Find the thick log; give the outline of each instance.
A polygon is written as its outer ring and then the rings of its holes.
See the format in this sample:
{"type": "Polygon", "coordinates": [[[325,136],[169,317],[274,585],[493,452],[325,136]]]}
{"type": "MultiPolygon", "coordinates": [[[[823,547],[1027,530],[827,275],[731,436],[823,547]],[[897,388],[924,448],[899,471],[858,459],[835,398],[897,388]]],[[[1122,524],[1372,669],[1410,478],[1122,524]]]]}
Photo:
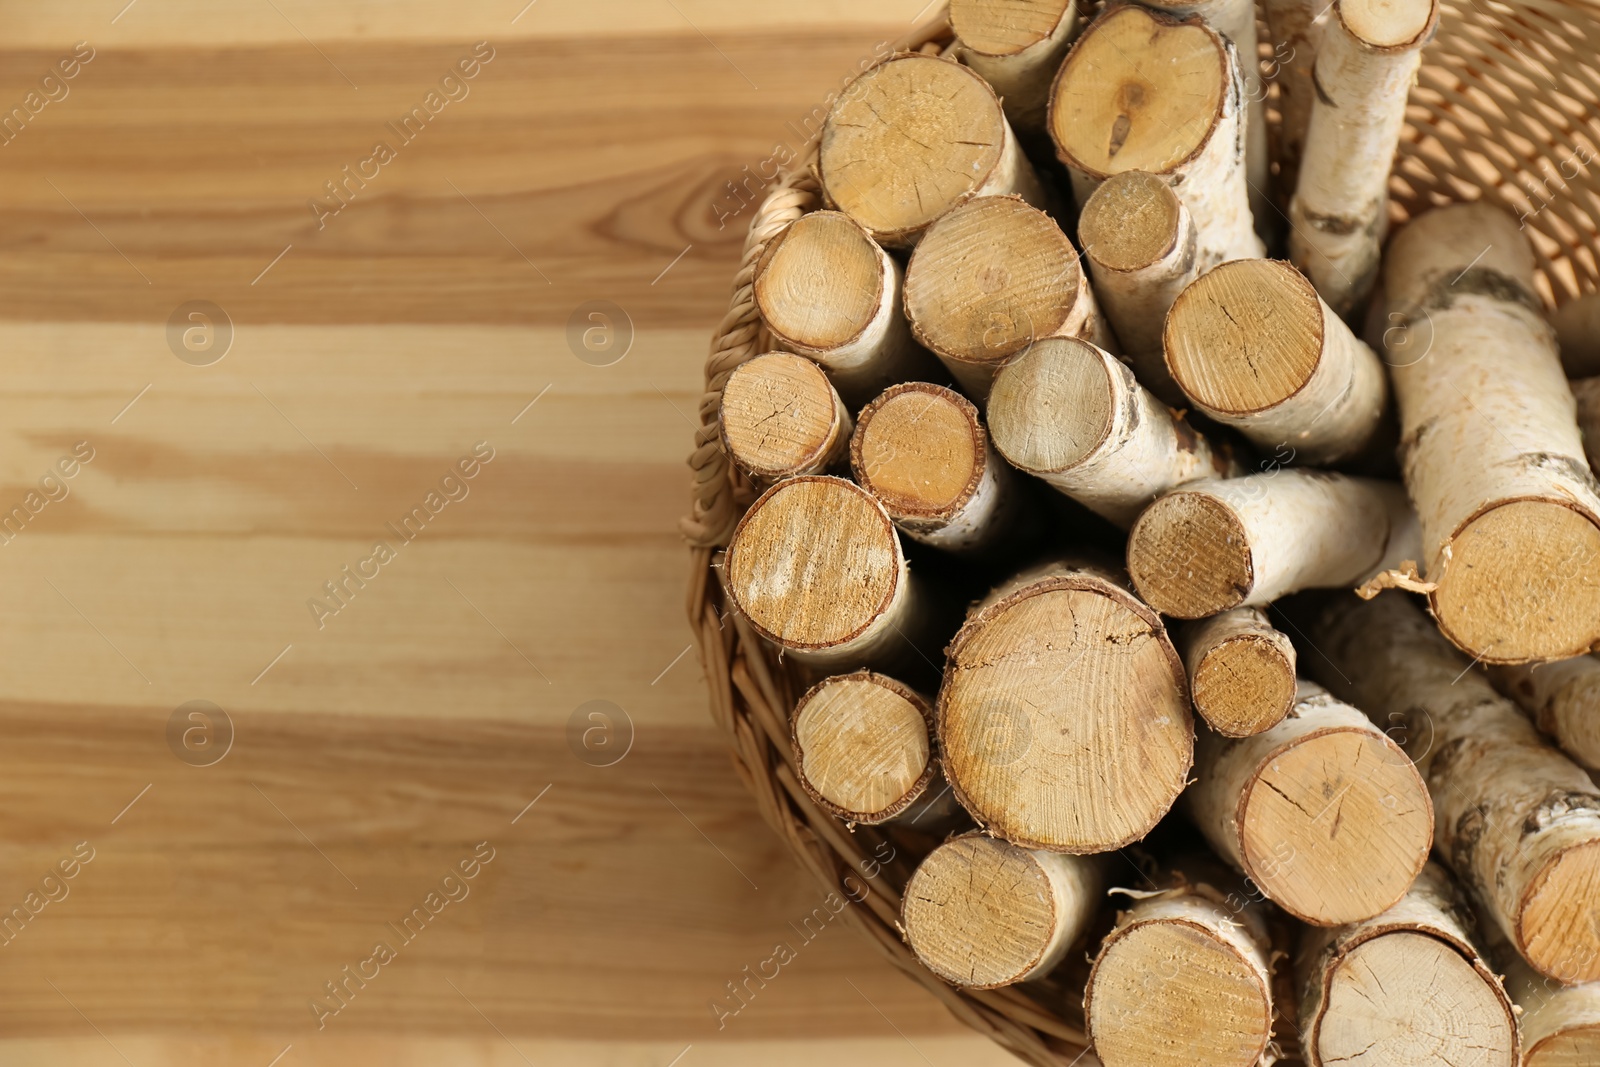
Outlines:
{"type": "Polygon", "coordinates": [[[768,482],[791,476],[822,473],[844,457],[853,427],[851,416],[821,368],[812,360],[786,353],[770,353],[754,358],[735,368],[724,385],[719,413],[719,424],[724,450],[736,465],[757,482],[768,482]]]}

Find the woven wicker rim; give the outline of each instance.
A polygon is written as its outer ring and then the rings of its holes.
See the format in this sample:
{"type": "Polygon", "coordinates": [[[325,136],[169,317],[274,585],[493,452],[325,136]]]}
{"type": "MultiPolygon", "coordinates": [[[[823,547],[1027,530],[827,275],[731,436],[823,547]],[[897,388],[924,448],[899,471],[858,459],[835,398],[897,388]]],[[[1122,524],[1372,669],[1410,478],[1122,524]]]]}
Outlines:
{"type": "MultiPolygon", "coordinates": [[[[900,897],[913,865],[903,840],[878,827],[848,828],[813,802],[795,773],[788,721],[801,685],[771,647],[729,606],[713,562],[758,490],[728,462],[720,444],[717,415],[723,385],[734,366],[775,347],[756,310],[752,287],[754,268],[767,245],[798,217],[821,206],[814,141],[791,170],[779,176],[752,220],[726,314],[713,334],[693,453],[692,508],[681,527],[691,546],[687,610],[709,689],[712,717],[728,735],[735,766],[756,800],[757,808],[818,885],[856,902],[842,914],[892,962],[940,999],[957,1018],[1037,1067],[1070,1067],[1086,1047],[1080,993],[1050,980],[991,990],[953,989],[919,964],[898,931],[900,897]]],[[[1438,34],[1426,49],[1390,181],[1391,218],[1396,224],[1433,205],[1480,198],[1520,217],[1535,249],[1540,299],[1550,307],[1600,285],[1600,0],[1442,0],[1438,34]]],[[[896,43],[897,51],[939,47],[951,39],[946,9],[896,43]]]]}

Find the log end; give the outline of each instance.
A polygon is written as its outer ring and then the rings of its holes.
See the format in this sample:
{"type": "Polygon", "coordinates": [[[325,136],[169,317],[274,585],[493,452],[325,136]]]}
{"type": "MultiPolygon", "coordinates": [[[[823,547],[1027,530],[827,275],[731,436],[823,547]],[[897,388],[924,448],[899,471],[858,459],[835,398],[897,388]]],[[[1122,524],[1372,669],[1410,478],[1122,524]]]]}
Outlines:
{"type": "Polygon", "coordinates": [[[1530,881],[1516,922],[1516,937],[1523,956],[1537,971],[1566,983],[1600,981],[1600,840],[1589,840],[1556,853],[1530,881]]]}
{"type": "Polygon", "coordinates": [[[1418,44],[1434,27],[1438,12],[1438,0],[1341,0],[1335,7],[1341,21],[1356,39],[1374,49],[1399,49],[1418,44]]]}
{"type": "Polygon", "coordinates": [[[808,793],[834,815],[852,822],[876,825],[907,809],[924,792],[934,773],[930,738],[931,708],[921,696],[895,680],[874,672],[862,671],[823,680],[798,702],[791,725],[798,777],[808,793]]]}
{"type": "Polygon", "coordinates": [[[1313,925],[1332,926],[1369,919],[1400,901],[1424,865],[1433,839],[1433,810],[1426,786],[1411,760],[1391,740],[1374,730],[1352,728],[1320,729],[1275,750],[1264,759],[1240,797],[1237,819],[1242,865],[1258,886],[1287,912],[1313,925]]]}
{"type": "Polygon", "coordinates": [[[1311,1062],[1319,1067],[1420,1067],[1437,1063],[1457,1067],[1514,1067],[1517,1062],[1516,1024],[1508,1003],[1492,977],[1475,967],[1457,948],[1436,937],[1406,929],[1373,937],[1346,953],[1325,981],[1325,1006],[1312,1033],[1311,1062]]]}
{"type": "Polygon", "coordinates": [[[1086,1002],[1088,1030],[1096,1052],[1105,1067],[1193,1067],[1196,1063],[1222,1067],[1255,1067],[1271,1039],[1272,1008],[1270,992],[1257,970],[1238,949],[1198,923],[1176,920],[1134,922],[1109,936],[1091,974],[1086,1002]]]}
{"type": "Polygon", "coordinates": [[[878,502],[854,484],[839,478],[808,476],[785,480],[764,493],[742,518],[730,542],[725,563],[728,592],[738,608],[763,635],[787,648],[818,651],[841,645],[860,636],[888,610],[904,577],[904,556],[890,518],[878,502]]]}
{"type": "Polygon", "coordinates": [[[1241,633],[1220,642],[1205,653],[1191,679],[1191,694],[1195,709],[1212,729],[1226,737],[1245,737],[1261,733],[1280,722],[1293,706],[1297,688],[1293,645],[1272,636],[1254,633],[1241,633]]]}
{"type": "Polygon", "coordinates": [[[950,24],[963,45],[984,55],[996,57],[1014,56],[1056,34],[1063,18],[1074,18],[1074,0],[1016,0],[998,5],[989,0],[950,0],[950,24]]]}
{"type": "Polygon", "coordinates": [[[862,411],[850,446],[851,464],[858,483],[879,499],[895,520],[949,519],[973,498],[982,478],[987,446],[976,408],[965,398],[945,387],[914,381],[889,388],[862,411]]]}
{"type": "Polygon", "coordinates": [[[986,406],[996,447],[1016,467],[1034,473],[1061,472],[1077,466],[1104,443],[1112,429],[1114,386],[1098,350],[1092,344],[1075,338],[1051,338],[1037,344],[998,372],[986,406]]]}
{"type": "Polygon", "coordinates": [[[1062,924],[1079,929],[1092,906],[1089,880],[1083,880],[1076,894],[1060,894],[1041,861],[1027,850],[977,833],[952,839],[929,854],[914,873],[904,892],[901,920],[908,943],[924,965],[950,983],[973,988],[994,988],[1041,975],[1056,961],[1076,934],[1062,924]]]}
{"type": "Polygon", "coordinates": [[[1440,573],[1427,576],[1439,582],[1430,603],[1445,635],[1465,652],[1488,663],[1518,663],[1569,657],[1584,653],[1600,641],[1600,529],[1583,513],[1558,501],[1522,499],[1497,506],[1470,519],[1453,538],[1440,573]]]}
{"type": "Polygon", "coordinates": [[[821,368],[809,359],[788,353],[769,353],[743,363],[734,370],[724,386],[720,411],[720,424],[726,448],[733,461],[752,476],[771,479],[816,471],[840,443],[845,419],[834,389],[821,368]]]}
{"type": "Polygon", "coordinates": [[[1078,232],[1085,255],[1100,267],[1113,271],[1132,272],[1149,268],[1172,254],[1176,247],[1184,209],[1178,197],[1168,184],[1152,174],[1141,171],[1126,171],[1109,178],[1098,186],[1085,204],[1080,215],[1078,232]]]}
{"type": "Polygon", "coordinates": [[[881,241],[904,242],[983,186],[1001,160],[1007,134],[999,99],[978,74],[952,61],[925,54],[899,54],[865,71],[843,91],[829,113],[820,138],[818,168],[826,196],[881,241]]]}
{"type": "Polygon", "coordinates": [[[1524,1055],[1523,1067],[1589,1067],[1600,1062],[1600,1021],[1590,1025],[1567,1028],[1531,1046],[1524,1055]]]}
{"type": "Polygon", "coordinates": [[[1299,392],[1311,378],[1321,361],[1324,342],[1324,321],[1320,299],[1310,282],[1297,269],[1281,261],[1257,259],[1229,261],[1201,276],[1181,293],[1168,313],[1164,333],[1164,347],[1168,369],[1184,393],[1209,412],[1220,417],[1243,417],[1276,407],[1299,392]]]}
{"type": "Polygon", "coordinates": [[[830,351],[857,340],[866,332],[883,303],[885,282],[883,255],[866,231],[845,213],[824,210],[805,214],[768,245],[757,265],[753,288],[757,309],[774,335],[793,348],[815,352],[830,351]]]}
{"type": "Polygon", "coordinates": [[[1128,569],[1140,596],[1160,613],[1182,619],[1204,618],[1245,603],[1253,588],[1255,579],[1248,537],[1241,521],[1228,506],[1208,494],[1178,490],[1156,500],[1140,515],[1130,531],[1127,552],[1128,569]]]}

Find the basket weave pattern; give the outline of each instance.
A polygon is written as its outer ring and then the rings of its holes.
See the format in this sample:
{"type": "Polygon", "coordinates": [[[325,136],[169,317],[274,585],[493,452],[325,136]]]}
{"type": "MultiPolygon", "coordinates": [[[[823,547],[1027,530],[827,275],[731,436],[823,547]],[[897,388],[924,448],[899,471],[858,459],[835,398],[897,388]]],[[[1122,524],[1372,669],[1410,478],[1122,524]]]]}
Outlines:
{"type": "MultiPolygon", "coordinates": [[[[797,779],[789,738],[789,715],[803,686],[769,646],[729,606],[712,562],[757,492],[723,454],[717,424],[722,388],[735,366],[775,347],[758,317],[752,290],[754,268],[767,243],[802,215],[821,206],[811,151],[774,185],[752,220],[727,313],[713,335],[691,465],[693,506],[682,527],[692,547],[687,611],[710,692],[712,716],[728,736],[734,760],[760,811],[819,885],[858,901],[843,914],[895,964],[930,990],[960,1019],[1038,1067],[1068,1067],[1085,1048],[1080,992],[1047,982],[983,991],[952,988],[919,965],[897,929],[901,893],[917,858],[879,827],[848,828],[813,803],[797,779]]],[[[1425,50],[1390,182],[1391,219],[1398,224],[1431,206],[1482,199],[1521,218],[1537,255],[1541,295],[1553,305],[1600,286],[1600,0],[1442,0],[1439,35],[1425,50]]],[[[948,16],[941,13],[898,44],[907,51],[949,40],[948,16]]]]}

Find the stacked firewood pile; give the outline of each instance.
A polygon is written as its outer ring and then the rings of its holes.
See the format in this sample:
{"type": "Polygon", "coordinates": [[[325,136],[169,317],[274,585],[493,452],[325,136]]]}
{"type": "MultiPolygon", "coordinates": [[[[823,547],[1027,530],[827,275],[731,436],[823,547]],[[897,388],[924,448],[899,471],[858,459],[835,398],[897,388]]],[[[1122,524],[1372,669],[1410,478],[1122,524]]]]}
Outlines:
{"type": "Polygon", "coordinates": [[[754,298],[774,350],[739,365],[722,388],[721,446],[761,492],[718,562],[727,596],[752,627],[816,682],[793,709],[792,738],[804,789],[840,821],[938,831],[904,893],[902,932],[921,962],[949,984],[987,989],[1077,969],[1093,1054],[1107,1067],[1305,1062],[1376,1067],[1600,1064],[1600,751],[1600,443],[1600,377],[1600,341],[1600,312],[1581,300],[1548,319],[1519,220],[1482,202],[1442,205],[1390,232],[1387,183],[1420,54],[1441,17],[1435,0],[1268,0],[1277,123],[1268,131],[1255,9],[1248,0],[1110,5],[1082,25],[1070,0],[952,0],[953,44],[883,58],[832,104],[814,165],[825,203],[769,241],[754,271],[754,298]]]}

